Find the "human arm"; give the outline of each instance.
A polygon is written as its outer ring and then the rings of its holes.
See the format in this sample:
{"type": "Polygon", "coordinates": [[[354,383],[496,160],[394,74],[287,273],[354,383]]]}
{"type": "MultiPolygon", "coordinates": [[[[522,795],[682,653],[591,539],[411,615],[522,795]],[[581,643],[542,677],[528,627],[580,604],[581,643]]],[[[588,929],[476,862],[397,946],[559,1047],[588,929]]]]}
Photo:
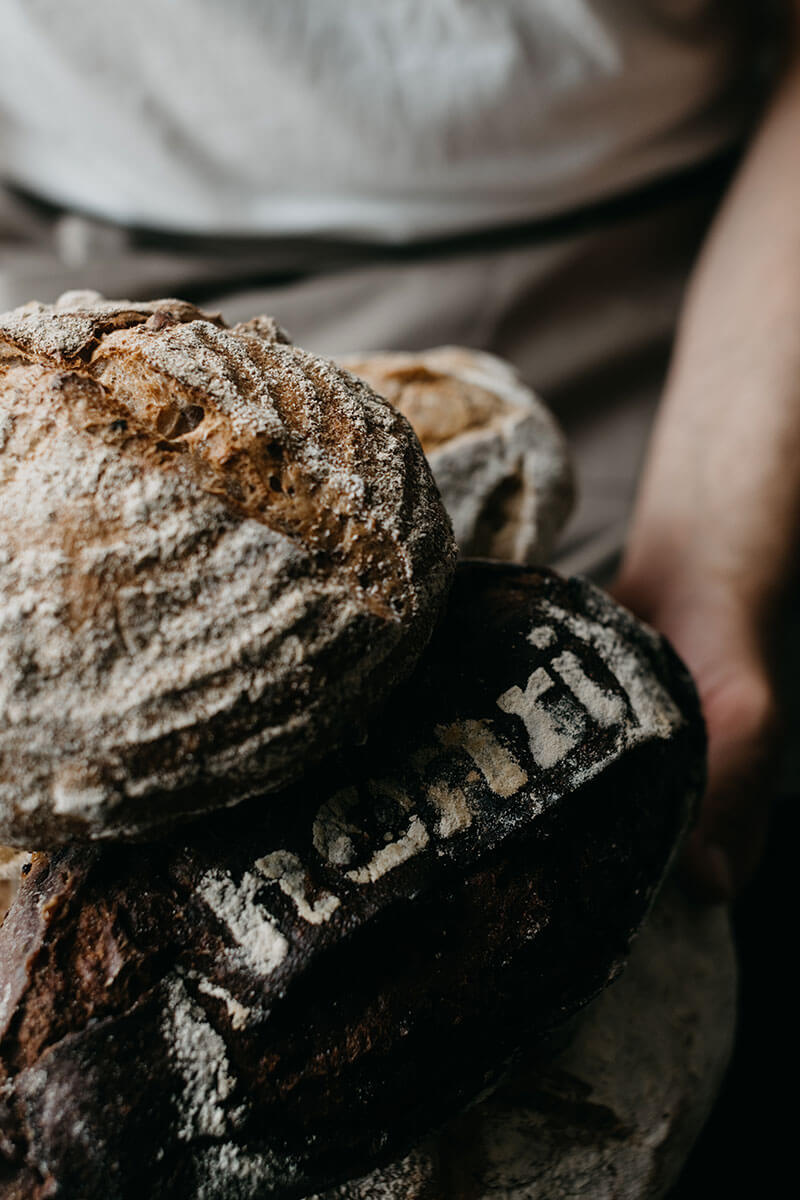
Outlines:
{"type": "Polygon", "coordinates": [[[665,393],[647,461],[616,591],[618,597],[668,635],[691,668],[699,686],[709,732],[709,789],[685,858],[693,881],[708,899],[729,899],[754,869],[762,848],[768,812],[769,769],[774,760],[776,708],[768,664],[768,634],[791,567],[800,511],[800,0],[793,0],[795,37],[786,71],[709,235],[689,287],[665,393]]]}

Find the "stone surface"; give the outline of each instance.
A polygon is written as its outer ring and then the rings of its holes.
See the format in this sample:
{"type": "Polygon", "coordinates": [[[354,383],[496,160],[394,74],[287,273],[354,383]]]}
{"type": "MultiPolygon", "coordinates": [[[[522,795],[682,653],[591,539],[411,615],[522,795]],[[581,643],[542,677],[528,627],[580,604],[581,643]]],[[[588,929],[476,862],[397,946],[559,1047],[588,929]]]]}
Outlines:
{"type": "Polygon", "coordinates": [[[692,681],[667,644],[586,582],[513,566],[462,564],[445,618],[413,678],[392,697],[364,748],[332,761],[268,807],[255,803],[214,818],[185,838],[148,847],[73,847],[35,861],[0,932],[0,1123],[0,1196],[44,1200],[54,1185],[82,1197],[289,1197],[349,1177],[399,1152],[494,1083],[521,1048],[551,1037],[619,972],[694,806],[704,775],[704,733],[692,681]]]}
{"type": "Polygon", "coordinates": [[[536,1056],[517,1067],[490,1097],[460,1115],[398,1162],[317,1196],[312,1200],[578,1200],[660,1200],[671,1188],[712,1107],[731,1054],[735,1029],[736,963],[727,912],[723,908],[701,909],[690,903],[673,881],[666,887],[635,944],[624,974],[582,1014],[569,1047],[549,1059],[536,1056]]]}
{"type": "Polygon", "coordinates": [[[456,540],[462,554],[531,564],[546,563],[557,536],[571,511],[574,495],[572,466],[566,441],[553,415],[510,365],[493,355],[460,347],[441,347],[418,353],[377,353],[341,361],[399,408],[410,421],[420,439],[453,524],[456,540]]]}

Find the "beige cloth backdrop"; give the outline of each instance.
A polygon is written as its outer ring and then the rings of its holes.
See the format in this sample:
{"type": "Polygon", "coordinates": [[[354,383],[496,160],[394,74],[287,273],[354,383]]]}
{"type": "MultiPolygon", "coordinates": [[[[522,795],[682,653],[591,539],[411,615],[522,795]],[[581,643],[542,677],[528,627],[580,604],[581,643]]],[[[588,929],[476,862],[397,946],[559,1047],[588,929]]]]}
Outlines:
{"type": "Polygon", "coordinates": [[[235,320],[265,311],[277,317],[297,342],[329,355],[379,349],[418,349],[448,342],[489,350],[508,358],[557,413],[569,434],[578,469],[579,505],[561,541],[556,561],[562,569],[607,577],[621,546],[648,430],[660,391],[670,340],[687,275],[727,170],[721,166],[672,183],[665,191],[601,210],[579,225],[456,242],[395,256],[321,243],[282,246],[273,242],[169,239],[139,234],[82,217],[51,212],[8,193],[0,195],[0,309],[34,298],[49,302],[65,289],[91,287],[111,296],[187,295],[235,320]],[[293,268],[284,278],[275,275],[282,251],[293,268]]]}

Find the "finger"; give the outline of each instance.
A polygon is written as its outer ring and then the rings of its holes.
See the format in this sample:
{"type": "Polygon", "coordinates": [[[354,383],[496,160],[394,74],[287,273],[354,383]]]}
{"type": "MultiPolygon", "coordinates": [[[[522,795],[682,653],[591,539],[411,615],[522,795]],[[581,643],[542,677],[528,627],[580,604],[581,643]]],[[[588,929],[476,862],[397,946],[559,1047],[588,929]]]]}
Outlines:
{"type": "Polygon", "coordinates": [[[763,781],[752,780],[750,787],[727,792],[717,798],[719,817],[707,816],[688,838],[683,855],[684,874],[690,890],[701,900],[712,903],[732,901],[754,873],[763,853],[769,821],[770,796],[765,793],[763,781]]]}
{"type": "Polygon", "coordinates": [[[712,901],[730,901],[754,873],[764,849],[775,782],[777,723],[772,689],[762,672],[743,674],[723,691],[703,698],[709,734],[709,781],[698,824],[688,841],[684,857],[686,873],[694,891],[704,899],[712,901]]]}

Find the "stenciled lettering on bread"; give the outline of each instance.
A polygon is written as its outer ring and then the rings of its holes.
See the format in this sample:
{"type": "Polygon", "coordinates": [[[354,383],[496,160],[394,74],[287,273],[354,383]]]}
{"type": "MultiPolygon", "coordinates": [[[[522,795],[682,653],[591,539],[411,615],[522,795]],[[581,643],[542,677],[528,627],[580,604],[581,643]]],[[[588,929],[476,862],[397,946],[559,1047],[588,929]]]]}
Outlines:
{"type": "Polygon", "coordinates": [[[250,802],[150,846],[75,846],[35,858],[0,938],[0,1180],[29,1200],[60,1194],[88,1200],[134,1200],[143,1195],[244,1200],[297,1197],[338,1185],[398,1155],[498,1080],[515,1055],[558,1029],[619,972],[704,786],[704,730],[692,681],[668,645],[587,582],[511,566],[466,563],[459,567],[446,615],[412,677],[389,699],[366,743],[334,758],[266,805],[250,802]]]}

